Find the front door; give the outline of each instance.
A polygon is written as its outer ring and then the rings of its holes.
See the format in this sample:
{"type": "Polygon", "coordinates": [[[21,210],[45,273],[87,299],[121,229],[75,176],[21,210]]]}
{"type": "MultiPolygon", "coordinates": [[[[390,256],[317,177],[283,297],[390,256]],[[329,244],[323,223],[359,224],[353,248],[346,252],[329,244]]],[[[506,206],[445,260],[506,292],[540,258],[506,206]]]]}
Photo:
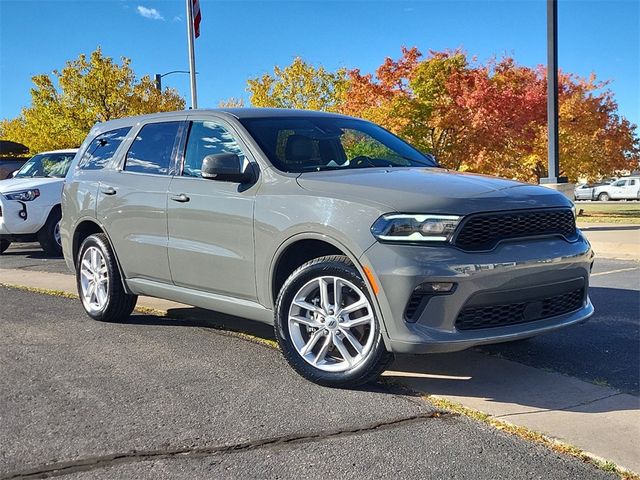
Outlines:
{"type": "Polygon", "coordinates": [[[240,142],[230,127],[219,120],[195,117],[190,124],[181,174],[174,177],[170,184],[168,199],[169,262],[173,281],[176,285],[228,296],[253,300],[257,298],[255,281],[254,256],[253,213],[257,184],[248,185],[202,178],[199,174],[204,156],[220,153],[235,153],[244,162],[245,168],[249,167],[248,151],[240,142]]]}
{"type": "Polygon", "coordinates": [[[148,123],[140,129],[127,152],[120,169],[105,171],[100,180],[97,212],[100,220],[105,226],[125,274],[126,278],[140,278],[167,283],[171,283],[167,250],[167,194],[173,171],[173,159],[177,151],[177,142],[178,132],[183,122],[177,121],[148,123]]]}

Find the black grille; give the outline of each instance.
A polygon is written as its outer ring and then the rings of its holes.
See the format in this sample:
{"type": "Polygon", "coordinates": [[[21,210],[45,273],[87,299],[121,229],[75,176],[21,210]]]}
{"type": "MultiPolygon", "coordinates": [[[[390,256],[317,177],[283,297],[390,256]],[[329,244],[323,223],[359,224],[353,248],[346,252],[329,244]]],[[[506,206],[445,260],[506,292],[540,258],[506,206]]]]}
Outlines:
{"type": "Polygon", "coordinates": [[[411,321],[416,321],[416,314],[418,309],[425,295],[421,292],[414,292],[410,298],[407,304],[405,312],[405,318],[411,321]]]}
{"type": "Polygon", "coordinates": [[[469,330],[508,326],[528,322],[544,319],[568,313],[582,308],[584,296],[584,287],[567,293],[546,297],[539,300],[532,300],[515,303],[485,306],[476,306],[463,308],[457,318],[455,327],[459,330],[469,330]]]}
{"type": "Polygon", "coordinates": [[[574,236],[576,232],[575,219],[573,213],[570,209],[560,209],[562,210],[533,211],[481,214],[471,216],[463,224],[454,240],[454,244],[463,250],[474,251],[490,250],[501,240],[536,236],[559,235],[568,238],[574,236]]]}

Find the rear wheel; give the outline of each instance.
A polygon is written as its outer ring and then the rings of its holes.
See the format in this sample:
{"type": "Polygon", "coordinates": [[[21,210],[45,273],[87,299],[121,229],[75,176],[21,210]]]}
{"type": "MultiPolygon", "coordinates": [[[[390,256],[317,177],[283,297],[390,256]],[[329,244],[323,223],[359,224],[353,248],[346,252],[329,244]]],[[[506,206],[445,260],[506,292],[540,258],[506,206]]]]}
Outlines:
{"type": "Polygon", "coordinates": [[[94,234],[85,239],[80,248],[76,269],[76,279],[78,292],[84,309],[91,318],[102,321],[120,322],[127,320],[136,305],[137,299],[136,295],[127,294],[124,289],[116,260],[107,238],[104,234],[94,234]]]}
{"type": "Polygon", "coordinates": [[[38,240],[42,248],[47,255],[56,256],[62,256],[62,248],[60,234],[61,211],[59,207],[55,207],[51,212],[44,226],[40,230],[37,235],[38,240]]]}
{"type": "Polygon", "coordinates": [[[345,388],[358,386],[376,379],[389,364],[393,357],[384,347],[380,326],[373,307],[367,286],[352,263],[345,256],[327,256],[310,261],[298,268],[286,281],[276,302],[275,327],[276,337],[286,360],[300,375],[313,382],[321,385],[345,388]]]}
{"type": "Polygon", "coordinates": [[[11,242],[7,240],[0,240],[0,254],[4,253],[9,247],[11,244],[11,242]]]}
{"type": "Polygon", "coordinates": [[[610,197],[608,193],[604,192],[598,195],[598,200],[601,201],[609,201],[610,199],[610,197]]]}

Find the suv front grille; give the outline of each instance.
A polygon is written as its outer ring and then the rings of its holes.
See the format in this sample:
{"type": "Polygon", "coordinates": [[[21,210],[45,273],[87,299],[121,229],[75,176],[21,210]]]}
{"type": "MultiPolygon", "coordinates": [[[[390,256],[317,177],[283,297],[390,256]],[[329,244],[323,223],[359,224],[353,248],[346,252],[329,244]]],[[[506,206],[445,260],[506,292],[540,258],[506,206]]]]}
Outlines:
{"type": "Polygon", "coordinates": [[[456,319],[456,329],[461,330],[469,330],[500,327],[540,320],[572,312],[582,307],[584,298],[584,287],[569,292],[543,298],[539,300],[531,300],[514,303],[483,306],[475,306],[463,308],[456,319]]]}
{"type": "Polygon", "coordinates": [[[515,211],[511,212],[478,214],[470,216],[461,226],[459,232],[455,237],[453,243],[462,250],[473,251],[492,250],[501,240],[538,236],[549,236],[558,235],[567,238],[574,236],[576,232],[575,219],[573,213],[570,209],[559,209],[559,210],[515,211]]]}

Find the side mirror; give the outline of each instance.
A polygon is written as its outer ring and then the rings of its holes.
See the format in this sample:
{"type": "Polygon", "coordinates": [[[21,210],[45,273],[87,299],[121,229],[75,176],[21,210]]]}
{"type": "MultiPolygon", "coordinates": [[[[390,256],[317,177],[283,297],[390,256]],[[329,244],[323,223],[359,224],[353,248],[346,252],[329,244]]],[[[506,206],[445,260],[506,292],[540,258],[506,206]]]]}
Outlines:
{"type": "Polygon", "coordinates": [[[243,171],[241,161],[238,155],[231,153],[220,153],[206,156],[203,160],[201,170],[201,178],[238,183],[246,183],[251,181],[252,177],[251,173],[243,171]]]}
{"type": "Polygon", "coordinates": [[[18,169],[14,171],[10,174],[10,177],[13,178],[18,174],[19,169],[18,169]]]}

